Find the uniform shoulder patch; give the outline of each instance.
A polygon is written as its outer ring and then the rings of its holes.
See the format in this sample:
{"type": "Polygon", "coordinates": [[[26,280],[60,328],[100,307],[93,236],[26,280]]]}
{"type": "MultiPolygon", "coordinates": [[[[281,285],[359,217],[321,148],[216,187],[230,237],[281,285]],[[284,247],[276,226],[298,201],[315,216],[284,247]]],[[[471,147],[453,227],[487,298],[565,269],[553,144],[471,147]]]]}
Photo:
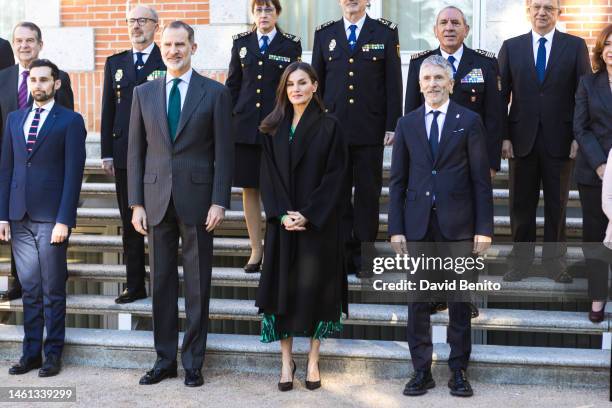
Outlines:
{"type": "Polygon", "coordinates": [[[301,37],[286,33],[282,32],[283,36],[290,40],[296,42],[294,43],[299,43],[301,39],[301,37]]]}
{"type": "Polygon", "coordinates": [[[244,32],[237,34],[232,37],[234,39],[232,40],[237,40],[246,36],[252,33],[254,31],[248,31],[244,32]]]}
{"type": "Polygon", "coordinates": [[[411,55],[411,60],[419,59],[420,58],[428,55],[432,53],[433,53],[434,50],[425,50],[411,55]]]}
{"type": "Polygon", "coordinates": [[[317,29],[314,30],[318,31],[327,27],[330,26],[336,22],[332,20],[333,21],[329,21],[322,24],[315,28],[317,29]]]}
{"type": "Polygon", "coordinates": [[[397,28],[397,24],[383,18],[378,18],[377,21],[386,26],[392,30],[394,30],[397,28]]]}
{"type": "Polygon", "coordinates": [[[495,59],[496,57],[495,53],[486,50],[480,49],[476,49],[473,51],[477,52],[477,53],[489,58],[495,59]]]}

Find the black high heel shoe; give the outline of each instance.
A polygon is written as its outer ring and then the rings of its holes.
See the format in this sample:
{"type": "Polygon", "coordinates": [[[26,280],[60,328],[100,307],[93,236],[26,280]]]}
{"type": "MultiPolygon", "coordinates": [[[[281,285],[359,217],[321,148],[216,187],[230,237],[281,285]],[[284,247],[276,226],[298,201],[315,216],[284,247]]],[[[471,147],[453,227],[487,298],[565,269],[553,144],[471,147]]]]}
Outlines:
{"type": "Polygon", "coordinates": [[[244,271],[247,273],[254,273],[259,272],[261,271],[262,259],[260,259],[259,262],[253,264],[249,263],[247,263],[244,267],[244,271]]]}
{"type": "Polygon", "coordinates": [[[597,311],[592,311],[592,307],[590,312],[589,313],[589,320],[594,323],[599,323],[603,321],[604,319],[605,314],[605,310],[607,302],[604,302],[604,304],[601,310],[597,311]]]}
{"type": "MultiPolygon", "coordinates": [[[[320,379],[317,381],[310,381],[306,380],[305,383],[307,389],[313,391],[311,390],[315,390],[321,387],[321,381],[320,379]]],[[[317,362],[317,366],[319,373],[319,377],[320,375],[319,362],[317,362]]],[[[308,363],[307,366],[308,368],[308,363]]]]}
{"type": "Polygon", "coordinates": [[[279,391],[284,392],[289,391],[293,389],[293,381],[296,370],[296,365],[294,360],[292,360],[293,367],[292,374],[292,380],[288,382],[280,382],[278,383],[278,387],[279,391]]]}

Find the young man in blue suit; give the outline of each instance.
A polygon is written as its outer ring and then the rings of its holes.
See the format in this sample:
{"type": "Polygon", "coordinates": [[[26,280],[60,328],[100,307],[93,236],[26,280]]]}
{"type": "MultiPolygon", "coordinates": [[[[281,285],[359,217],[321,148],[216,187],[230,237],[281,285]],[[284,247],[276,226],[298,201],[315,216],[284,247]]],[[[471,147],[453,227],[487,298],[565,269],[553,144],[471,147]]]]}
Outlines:
{"type": "Polygon", "coordinates": [[[35,60],[30,64],[29,85],[34,105],[9,113],[5,127],[0,160],[0,240],[8,241],[12,235],[13,250],[18,274],[23,288],[24,329],[23,353],[20,361],[9,369],[9,375],[23,374],[35,368],[40,368],[38,375],[45,378],[60,373],[62,351],[64,346],[66,297],[65,284],[67,273],[66,255],[70,230],[76,225],[76,214],[86,156],[85,149],[86,130],[81,115],[63,107],[54,101],[55,92],[62,86],[57,66],[48,60],[35,60]],[[43,350],[43,328],[47,331],[44,347],[45,360],[43,365],[41,354],[43,350]]]}
{"type": "MultiPolygon", "coordinates": [[[[450,243],[462,242],[475,252],[481,252],[489,246],[493,232],[493,204],[487,145],[483,124],[478,114],[448,99],[453,87],[453,69],[446,59],[438,55],[432,55],[422,62],[418,79],[426,103],[400,119],[396,128],[392,159],[390,187],[389,233],[393,245],[404,253],[407,242],[421,243],[426,242],[447,243],[437,246],[435,256],[444,257],[450,243]]],[[[433,346],[430,331],[430,302],[414,302],[409,304],[408,327],[408,341],[415,373],[404,389],[404,395],[422,395],[435,386],[431,371],[433,346]]],[[[471,310],[469,302],[449,302],[449,324],[447,335],[451,350],[448,362],[452,373],[448,384],[451,394],[457,396],[472,396],[473,392],[465,374],[471,351],[471,310]]]]}

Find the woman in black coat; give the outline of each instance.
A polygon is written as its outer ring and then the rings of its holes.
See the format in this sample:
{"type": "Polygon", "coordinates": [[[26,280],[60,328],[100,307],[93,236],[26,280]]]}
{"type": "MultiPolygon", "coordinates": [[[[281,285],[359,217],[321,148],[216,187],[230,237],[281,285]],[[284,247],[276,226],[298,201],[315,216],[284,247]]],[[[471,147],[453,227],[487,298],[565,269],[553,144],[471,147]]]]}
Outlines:
{"type": "Polygon", "coordinates": [[[244,268],[246,272],[259,272],[262,258],[262,228],[259,183],[261,149],[258,128],[261,122],[273,109],[276,89],[281,76],[287,65],[301,58],[302,49],[299,38],[281,31],[275,24],[282,10],[280,0],[251,0],[250,4],[254,23],[252,30],[234,36],[231,58],[226,86],[230,89],[233,102],[233,132],[235,143],[235,153],[234,186],[243,188],[243,207],[252,250],[250,258],[244,268]]]}
{"type": "Polygon", "coordinates": [[[267,222],[263,270],[260,280],[256,304],[263,315],[261,341],[266,342],[281,340],[282,368],[279,389],[283,392],[292,388],[295,365],[292,359],[292,337],[297,336],[311,337],[306,380],[307,389],[315,389],[321,386],[318,366],[320,340],[343,328],[340,321],[342,313],[347,313],[347,283],[343,260],[343,249],[341,237],[341,216],[340,193],[346,166],[346,150],[337,119],[324,111],[322,102],[316,93],[317,85],[316,73],[308,63],[296,62],[287,68],[280,81],[275,109],[262,123],[262,194],[267,222]]]}
{"type": "MultiPolygon", "coordinates": [[[[588,268],[589,296],[593,302],[588,318],[594,322],[603,322],[605,303],[608,297],[608,250],[597,244],[604,241],[609,220],[605,213],[606,204],[602,210],[602,179],[609,176],[610,170],[606,171],[606,164],[612,145],[612,25],[608,25],[598,37],[593,54],[595,73],[583,75],[576,93],[576,101],[574,117],[574,135],[580,147],[576,161],[575,175],[579,191],[583,216],[583,250],[588,268]]],[[[606,198],[608,192],[604,192],[604,201],[606,198]]]]}

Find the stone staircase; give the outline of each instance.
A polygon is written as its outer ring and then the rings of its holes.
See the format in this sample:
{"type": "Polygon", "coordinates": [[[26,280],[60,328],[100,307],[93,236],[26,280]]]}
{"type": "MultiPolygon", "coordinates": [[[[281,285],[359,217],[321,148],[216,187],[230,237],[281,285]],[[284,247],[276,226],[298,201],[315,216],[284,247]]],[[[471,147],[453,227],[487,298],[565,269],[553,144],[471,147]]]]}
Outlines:
{"type": "MultiPolygon", "coordinates": [[[[490,295],[480,306],[480,316],[472,320],[475,343],[470,364],[470,378],[483,382],[527,384],[558,384],[588,387],[606,387],[609,381],[611,320],[609,316],[600,324],[591,324],[585,311],[560,307],[556,310],[525,309],[519,304],[501,307],[500,303],[511,297],[544,303],[567,301],[577,303],[586,299],[587,280],[580,276],[568,285],[558,284],[549,279],[534,277],[515,283],[502,282],[501,275],[511,248],[509,244],[510,219],[507,215],[507,165],[495,179],[495,243],[489,252],[493,267],[489,275],[479,277],[501,284],[503,296],[490,295]],[[528,333],[600,339],[598,347],[543,347],[526,344],[518,346],[486,344],[489,333],[528,333]]],[[[153,337],[150,330],[151,298],[125,305],[115,305],[114,299],[125,279],[125,268],[121,263],[121,240],[118,230],[120,223],[119,212],[115,207],[115,185],[101,173],[99,160],[88,159],[81,196],[82,204],[78,211],[78,227],[70,238],[69,291],[67,309],[68,316],[101,316],[91,325],[82,321],[67,329],[65,361],[72,364],[127,368],[149,368],[154,360],[153,337]]],[[[249,252],[243,213],[239,209],[241,189],[234,188],[232,209],[214,240],[213,292],[210,303],[211,333],[208,339],[207,367],[254,372],[278,372],[279,344],[260,344],[256,330],[259,319],[253,300],[254,289],[258,285],[259,274],[246,274],[240,268],[249,252]],[[248,328],[243,330],[221,329],[224,322],[243,323],[248,328]]],[[[407,319],[406,305],[372,303],[363,293],[363,284],[352,275],[349,279],[351,298],[348,318],[344,322],[351,335],[323,342],[321,367],[324,372],[353,372],[378,378],[405,377],[410,373],[409,352],[404,335],[378,340],[372,330],[398,329],[391,333],[402,333],[407,319]]],[[[0,359],[14,360],[20,355],[22,335],[22,301],[0,303],[0,359]]],[[[445,328],[449,314],[442,312],[432,315],[435,372],[445,373],[449,349],[445,341],[445,328]]],[[[567,220],[568,236],[576,240],[580,238],[582,225],[577,190],[570,193],[570,209],[567,220]]],[[[0,248],[0,288],[6,286],[10,268],[7,245],[0,248]]],[[[386,186],[381,194],[380,239],[386,236],[388,191],[386,186]]],[[[570,241],[567,258],[574,265],[583,265],[582,250],[570,241]]],[[[294,347],[298,360],[305,360],[308,346],[306,339],[296,339],[294,347]]],[[[96,152],[96,136],[89,138],[88,157],[99,157],[96,152]]],[[[184,298],[179,300],[179,314],[184,318],[184,298]]],[[[386,159],[384,168],[386,181],[390,162],[386,159]]],[[[538,230],[543,227],[543,217],[537,217],[538,230]]],[[[182,283],[182,268],[178,276],[182,283]]],[[[539,247],[535,256],[542,254],[539,247]]]]}

